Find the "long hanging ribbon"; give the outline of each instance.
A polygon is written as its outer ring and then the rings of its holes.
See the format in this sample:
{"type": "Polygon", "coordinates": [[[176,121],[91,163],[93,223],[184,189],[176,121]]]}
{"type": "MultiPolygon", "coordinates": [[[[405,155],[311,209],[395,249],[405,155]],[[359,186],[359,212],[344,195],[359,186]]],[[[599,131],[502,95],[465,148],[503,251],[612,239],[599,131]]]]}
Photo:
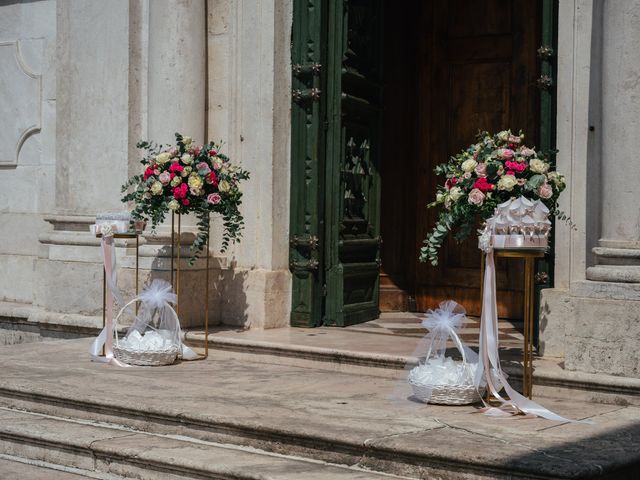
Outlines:
{"type": "Polygon", "coordinates": [[[117,271],[115,245],[114,238],[106,228],[102,233],[101,245],[102,249],[105,275],[105,279],[107,284],[105,303],[105,326],[90,347],[89,352],[93,361],[117,365],[123,367],[129,367],[129,365],[122,362],[115,358],[113,352],[113,312],[114,300],[117,300],[121,306],[124,302],[123,297],[117,286],[117,271]],[[103,346],[105,355],[101,356],[103,346]]]}
{"type": "Polygon", "coordinates": [[[561,422],[593,423],[589,421],[575,421],[558,415],[535,402],[525,397],[513,389],[509,384],[501,368],[498,349],[498,321],[496,295],[496,288],[495,267],[493,249],[489,247],[486,251],[486,256],[480,333],[479,354],[479,362],[475,382],[478,389],[483,377],[486,381],[489,391],[501,404],[500,408],[491,407],[484,402],[485,407],[484,413],[492,416],[515,415],[523,413],[561,422]],[[500,394],[501,386],[509,398],[503,398],[500,394]]]}

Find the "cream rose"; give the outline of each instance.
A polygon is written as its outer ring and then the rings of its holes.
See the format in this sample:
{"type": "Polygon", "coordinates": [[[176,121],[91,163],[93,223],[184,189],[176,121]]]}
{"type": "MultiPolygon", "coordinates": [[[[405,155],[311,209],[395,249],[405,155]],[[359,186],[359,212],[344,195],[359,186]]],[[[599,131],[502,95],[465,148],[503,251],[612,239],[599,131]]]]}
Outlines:
{"type": "Polygon", "coordinates": [[[484,193],[478,189],[473,188],[469,194],[468,200],[469,204],[480,206],[483,202],[485,197],[484,193]]]}
{"type": "Polygon", "coordinates": [[[181,176],[184,177],[188,177],[192,171],[192,169],[190,166],[186,166],[181,173],[181,176]]]}
{"type": "Polygon", "coordinates": [[[181,161],[186,165],[190,165],[193,161],[193,156],[187,153],[186,153],[181,156],[181,161]]]}
{"type": "Polygon", "coordinates": [[[218,188],[221,192],[225,193],[229,191],[231,187],[228,181],[224,180],[223,180],[219,182],[218,188]]]}
{"type": "Polygon", "coordinates": [[[177,200],[173,199],[168,204],[168,208],[174,211],[178,210],[180,206],[179,202],[177,200]]]}
{"type": "Polygon", "coordinates": [[[170,161],[171,157],[171,156],[169,152],[163,152],[159,154],[155,157],[155,159],[156,163],[160,165],[164,164],[170,161]]]}
{"type": "Polygon", "coordinates": [[[497,184],[498,191],[499,190],[511,191],[517,183],[517,179],[512,175],[505,175],[500,178],[500,179],[497,184]]]}
{"type": "Polygon", "coordinates": [[[444,201],[445,197],[445,195],[444,194],[439,192],[436,196],[436,202],[438,203],[442,203],[444,201]]]}
{"type": "Polygon", "coordinates": [[[158,195],[162,193],[163,189],[163,185],[161,182],[157,181],[156,181],[151,185],[150,190],[153,195],[158,195]]]}
{"type": "Polygon", "coordinates": [[[510,134],[510,132],[508,131],[502,131],[498,133],[497,136],[500,141],[507,142],[509,138],[510,134]]]}
{"type": "Polygon", "coordinates": [[[183,139],[183,143],[185,146],[189,146],[192,142],[192,137],[188,136],[184,136],[183,139]]]}
{"type": "Polygon", "coordinates": [[[450,199],[454,202],[458,201],[463,194],[463,191],[458,187],[453,187],[450,191],[449,193],[450,199]]]}
{"type": "Polygon", "coordinates": [[[544,173],[548,170],[549,166],[547,163],[537,158],[533,158],[535,159],[530,160],[529,165],[532,172],[540,174],[544,173]]]}
{"type": "Polygon", "coordinates": [[[171,186],[175,187],[182,183],[182,179],[178,176],[176,176],[170,181],[171,186]]]}
{"type": "Polygon", "coordinates": [[[188,185],[189,187],[194,189],[198,189],[202,188],[203,184],[203,180],[201,176],[197,174],[193,173],[189,176],[188,181],[188,185]]]}
{"type": "Polygon", "coordinates": [[[465,160],[462,164],[461,167],[464,172],[471,172],[475,169],[478,164],[476,160],[472,159],[467,159],[469,160],[465,160]]]}

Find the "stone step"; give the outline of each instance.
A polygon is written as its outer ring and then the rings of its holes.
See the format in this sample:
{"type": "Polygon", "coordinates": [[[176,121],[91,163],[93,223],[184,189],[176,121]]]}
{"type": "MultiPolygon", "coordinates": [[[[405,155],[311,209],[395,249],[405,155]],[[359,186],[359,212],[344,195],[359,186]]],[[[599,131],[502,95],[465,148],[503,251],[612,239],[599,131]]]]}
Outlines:
{"type": "MultiPolygon", "coordinates": [[[[173,440],[251,448],[333,464],[348,465],[414,478],[468,479],[585,478],[607,474],[603,478],[627,479],[640,466],[640,431],[632,426],[640,416],[640,409],[563,400],[546,400],[544,404],[557,413],[578,419],[594,418],[595,426],[565,424],[536,419],[506,421],[480,416],[474,406],[452,407],[413,404],[389,398],[399,383],[392,379],[271,363],[258,356],[252,360],[232,352],[212,351],[208,360],[153,368],[119,368],[89,362],[86,357],[87,341],[71,340],[1,348],[3,381],[0,387],[0,405],[9,409],[40,413],[84,423],[116,425],[134,439],[122,455],[143,460],[145,453],[135,450],[141,435],[165,436],[173,440]]],[[[84,443],[114,449],[112,441],[99,438],[84,443]]],[[[10,435],[32,427],[24,424],[6,433],[10,435]]],[[[31,437],[34,442],[45,435],[36,431],[31,437]]],[[[197,449],[187,456],[202,459],[197,449]]]]}
{"type": "Polygon", "coordinates": [[[102,478],[106,479],[135,478],[142,480],[212,479],[255,480],[278,479],[286,480],[315,479],[358,480],[403,478],[351,467],[335,465],[230,446],[163,435],[157,435],[96,423],[74,421],[12,410],[0,409],[0,450],[11,456],[56,466],[72,468],[77,472],[87,472],[87,476],[56,470],[34,469],[32,465],[0,464],[1,479],[8,480],[10,472],[27,473],[29,479],[79,480],[83,478],[102,478]]]}
{"type": "MultiPolygon", "coordinates": [[[[334,329],[294,329],[288,332],[262,331],[231,332],[227,331],[210,334],[208,343],[211,350],[233,352],[248,360],[260,359],[266,362],[284,365],[294,365],[325,369],[347,373],[396,378],[408,362],[415,362],[417,358],[399,352],[412,352],[417,342],[415,338],[334,329]],[[347,341],[333,337],[341,334],[347,341]]],[[[640,379],[569,371],[562,368],[562,358],[534,358],[534,397],[577,399],[592,402],[631,405],[640,405],[640,379]]],[[[511,385],[519,390],[522,382],[521,352],[502,352],[503,368],[509,376],[511,385]]],[[[205,337],[202,332],[191,331],[186,334],[188,343],[203,346],[205,337]]]]}
{"type": "Polygon", "coordinates": [[[124,480],[123,477],[110,475],[57,465],[45,462],[0,454],[0,478],[4,480],[83,480],[91,479],[108,480],[124,480]]]}

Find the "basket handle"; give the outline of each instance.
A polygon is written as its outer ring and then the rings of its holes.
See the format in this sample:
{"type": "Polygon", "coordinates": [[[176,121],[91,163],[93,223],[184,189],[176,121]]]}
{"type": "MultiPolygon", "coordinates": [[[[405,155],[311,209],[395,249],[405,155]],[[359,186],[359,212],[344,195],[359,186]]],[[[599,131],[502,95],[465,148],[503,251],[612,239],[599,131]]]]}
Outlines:
{"type": "MultiPolygon", "coordinates": [[[[118,314],[114,320],[114,329],[116,341],[116,346],[119,341],[118,330],[117,325],[118,327],[118,321],[121,316],[128,307],[135,302],[140,300],[139,297],[136,297],[122,307],[118,314]]],[[[182,333],[180,324],[179,319],[177,313],[173,307],[167,301],[167,306],[172,312],[177,324],[178,328],[178,338],[181,343],[182,341],[182,333]]]]}
{"type": "Polygon", "coordinates": [[[140,298],[136,297],[123,306],[114,320],[114,326],[113,326],[115,334],[116,341],[116,345],[117,345],[119,341],[118,330],[118,321],[121,316],[128,307],[132,304],[139,300],[139,299],[140,298]]]}

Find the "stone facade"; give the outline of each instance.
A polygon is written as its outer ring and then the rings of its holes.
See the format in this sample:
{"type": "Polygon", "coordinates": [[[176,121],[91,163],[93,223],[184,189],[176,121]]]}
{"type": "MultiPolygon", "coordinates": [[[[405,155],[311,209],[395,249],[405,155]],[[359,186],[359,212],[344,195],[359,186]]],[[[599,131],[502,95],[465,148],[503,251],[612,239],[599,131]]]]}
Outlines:
{"type": "MultiPolygon", "coordinates": [[[[246,187],[243,210],[247,226],[243,241],[223,256],[217,254],[220,237],[214,234],[211,294],[212,322],[265,329],[288,325],[291,284],[288,263],[290,132],[290,48],[293,0],[110,0],[108,9],[101,0],[4,1],[0,7],[0,103],[3,113],[0,122],[0,234],[0,316],[21,322],[86,328],[100,325],[101,271],[99,244],[86,229],[97,212],[121,209],[119,186],[138,169],[135,141],[142,138],[171,142],[174,130],[189,134],[197,140],[224,140],[226,153],[253,173],[246,187]]],[[[640,377],[640,215],[636,198],[640,175],[637,161],[640,96],[640,56],[639,0],[559,0],[557,145],[559,169],[567,174],[569,187],[562,201],[576,228],[557,222],[555,288],[543,292],[541,307],[541,345],[544,355],[564,357],[566,369],[640,377]]],[[[169,275],[168,227],[161,227],[156,236],[145,235],[140,246],[142,277],[169,275]]],[[[121,241],[117,247],[124,289],[132,293],[134,260],[131,242],[121,241]]],[[[205,269],[201,261],[186,277],[187,284],[201,282],[205,269]]],[[[195,307],[183,313],[187,326],[201,322],[201,311],[195,307]]],[[[186,221],[185,243],[194,224],[186,221]]]]}

